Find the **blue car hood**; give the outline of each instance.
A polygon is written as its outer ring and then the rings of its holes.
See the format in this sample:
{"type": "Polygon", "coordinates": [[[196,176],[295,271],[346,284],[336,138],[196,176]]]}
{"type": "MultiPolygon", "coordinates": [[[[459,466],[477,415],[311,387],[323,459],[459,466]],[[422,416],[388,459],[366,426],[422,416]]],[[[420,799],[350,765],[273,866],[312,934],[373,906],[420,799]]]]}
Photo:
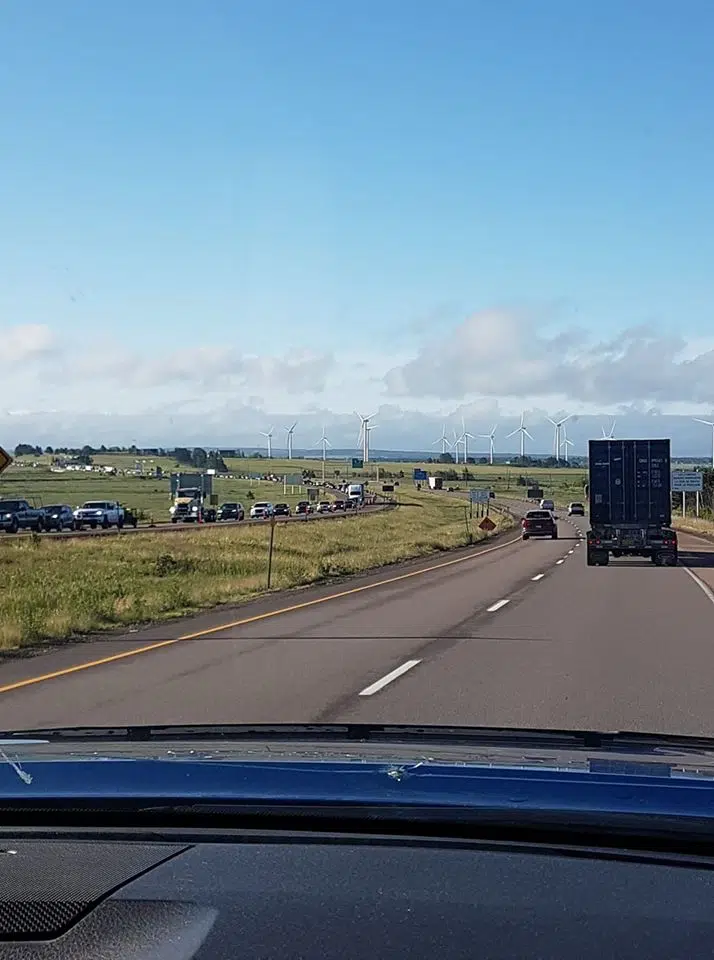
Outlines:
{"type": "Polygon", "coordinates": [[[441,728],[335,727],[180,727],[37,731],[0,735],[0,800],[167,798],[172,800],[338,804],[375,804],[417,808],[438,806],[473,810],[590,811],[714,818],[714,745],[709,740],[617,734],[588,734],[528,731],[445,730],[441,728]]]}

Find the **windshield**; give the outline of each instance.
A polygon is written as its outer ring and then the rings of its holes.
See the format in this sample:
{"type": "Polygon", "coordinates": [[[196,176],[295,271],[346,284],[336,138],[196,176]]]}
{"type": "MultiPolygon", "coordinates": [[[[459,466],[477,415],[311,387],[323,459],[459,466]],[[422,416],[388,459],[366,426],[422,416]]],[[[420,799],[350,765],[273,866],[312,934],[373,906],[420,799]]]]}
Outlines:
{"type": "Polygon", "coordinates": [[[560,2],[272,0],[127,4],[5,0],[0,11],[0,194],[0,359],[0,727],[199,723],[372,723],[655,732],[714,736],[714,175],[714,3],[560,2]]]}

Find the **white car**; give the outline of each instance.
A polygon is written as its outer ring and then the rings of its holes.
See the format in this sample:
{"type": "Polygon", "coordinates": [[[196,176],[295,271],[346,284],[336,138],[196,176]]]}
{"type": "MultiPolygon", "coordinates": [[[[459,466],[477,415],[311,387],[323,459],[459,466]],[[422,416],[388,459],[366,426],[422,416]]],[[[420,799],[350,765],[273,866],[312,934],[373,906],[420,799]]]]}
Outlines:
{"type": "Polygon", "coordinates": [[[584,516],[585,512],[584,504],[581,502],[573,502],[569,504],[568,511],[568,516],[584,516]]]}
{"type": "Polygon", "coordinates": [[[86,524],[94,530],[99,526],[105,529],[115,525],[120,530],[124,524],[124,509],[115,501],[90,501],[75,509],[74,514],[75,530],[82,530],[86,524]]]}
{"type": "Polygon", "coordinates": [[[250,519],[267,519],[271,517],[274,511],[274,505],[270,502],[257,502],[251,507],[250,514],[250,519]]]}

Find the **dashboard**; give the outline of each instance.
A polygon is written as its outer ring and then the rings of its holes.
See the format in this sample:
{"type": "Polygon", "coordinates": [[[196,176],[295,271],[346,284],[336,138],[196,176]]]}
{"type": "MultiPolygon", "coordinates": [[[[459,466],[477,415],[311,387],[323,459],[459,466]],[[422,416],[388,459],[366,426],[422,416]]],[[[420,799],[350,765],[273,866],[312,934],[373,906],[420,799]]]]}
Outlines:
{"type": "Polygon", "coordinates": [[[451,958],[649,958],[711,956],[714,939],[714,861],[699,857],[537,844],[298,832],[190,830],[115,831],[23,828],[0,836],[0,958],[39,960],[98,958],[115,960],[239,960],[243,958],[451,958]]]}

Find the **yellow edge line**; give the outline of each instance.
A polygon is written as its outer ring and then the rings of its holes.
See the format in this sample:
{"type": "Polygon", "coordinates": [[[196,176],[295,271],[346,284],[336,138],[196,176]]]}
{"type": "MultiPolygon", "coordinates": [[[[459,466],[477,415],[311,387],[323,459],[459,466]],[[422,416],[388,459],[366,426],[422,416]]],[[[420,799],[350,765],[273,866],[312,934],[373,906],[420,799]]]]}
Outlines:
{"type": "Polygon", "coordinates": [[[0,687],[0,694],[10,692],[18,689],[149,652],[164,647],[176,644],[182,641],[191,640],[310,607],[347,596],[398,582],[471,560],[512,545],[520,541],[520,536],[505,543],[471,553],[467,556],[445,561],[376,582],[351,588],[327,596],[306,601],[193,633],[153,643],[127,651],[9,684],[0,687]]]}
{"type": "Polygon", "coordinates": [[[76,672],[119,660],[177,643],[178,637],[156,642],[142,647],[89,662],[66,668],[32,678],[5,685],[0,687],[0,693],[6,692],[71,674],[76,672]]]}

